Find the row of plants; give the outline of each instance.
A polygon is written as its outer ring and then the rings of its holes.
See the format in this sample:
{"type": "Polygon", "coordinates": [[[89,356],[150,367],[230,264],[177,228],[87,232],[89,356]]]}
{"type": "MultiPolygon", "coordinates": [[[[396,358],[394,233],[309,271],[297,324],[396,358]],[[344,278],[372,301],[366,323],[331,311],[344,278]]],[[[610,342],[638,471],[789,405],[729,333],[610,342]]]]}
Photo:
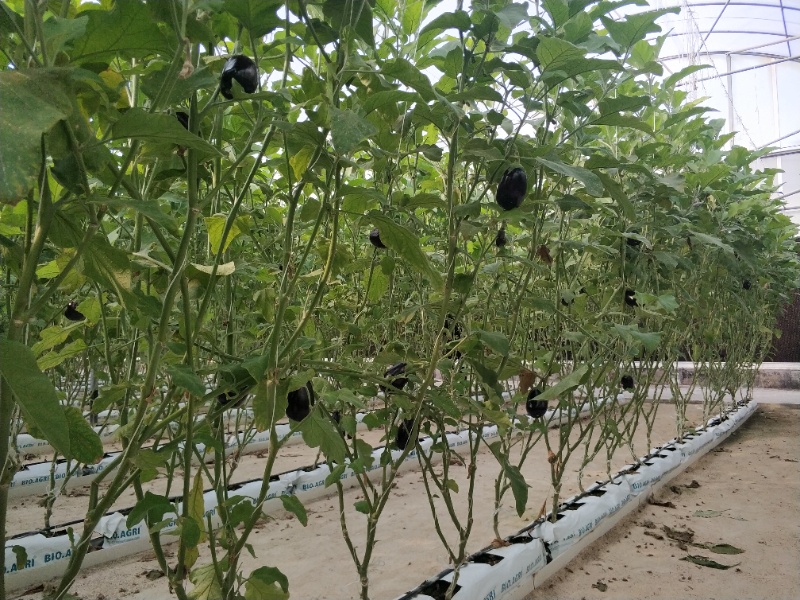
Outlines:
{"type": "MultiPolygon", "coordinates": [[[[723,410],[725,395],[752,388],[756,369],[768,351],[777,310],[798,283],[797,232],[771,195],[773,171],[753,169],[760,152],[732,145],[720,122],[675,86],[699,66],[666,76],[658,62],[660,10],[617,15],[626,2],[548,0],[532,5],[501,1],[458,2],[450,13],[422,0],[303,0],[43,1],[0,2],[0,235],[3,312],[0,316],[0,438],[12,441],[0,445],[0,535],[6,539],[9,482],[21,464],[12,442],[21,430],[47,439],[60,455],[81,464],[99,460],[103,444],[82,413],[117,410],[122,453],[94,480],[69,566],[53,597],[66,598],[88,550],[94,527],[125,490],[134,489],[168,587],[180,598],[287,598],[289,581],[272,565],[244,574],[239,566],[286,438],[274,434],[285,418],[329,467],[341,506],[350,501],[337,477],[347,462],[359,475],[358,513],[368,523],[362,541],[342,513],[342,531],[367,599],[378,528],[399,468],[422,434],[435,438],[430,451],[418,454],[436,530],[457,571],[470,552],[473,504],[460,515],[454,495],[473,497],[476,477],[461,491],[448,468],[460,460],[473,474],[483,445],[503,467],[494,487],[498,513],[509,491],[520,516],[528,505],[528,487],[519,469],[535,444],[545,444],[550,457],[553,508],[558,506],[567,461],[589,461],[634,449],[636,428],[651,430],[658,404],[650,402],[651,383],[670,388],[678,407],[677,436],[688,430],[685,408],[692,390],[678,384],[674,363],[679,357],[705,366],[693,383],[703,388],[705,415],[723,410]],[[256,429],[272,432],[260,496],[251,504],[227,489],[236,481],[237,454],[225,458],[223,411],[249,403],[256,429]],[[386,448],[376,466],[354,416],[368,408],[366,427],[383,432],[386,448]],[[197,500],[208,486],[217,492],[221,528],[212,531],[197,500]],[[466,450],[449,448],[443,433],[456,428],[475,433],[466,450]],[[181,495],[177,535],[160,535],[165,515],[177,509],[169,494],[181,495]],[[546,403],[571,417],[553,431],[541,413],[546,403]],[[146,484],[157,476],[170,479],[167,494],[153,494],[146,484]],[[485,425],[497,425],[501,438],[488,444],[478,435],[485,425]],[[633,393],[622,407],[606,401],[624,388],[633,393]],[[211,549],[212,563],[198,563],[202,544],[211,549]],[[592,419],[581,420],[578,408],[592,406],[592,419]],[[164,551],[165,543],[178,543],[172,560],[164,551]]],[[[305,508],[287,495],[283,506],[305,522],[305,508]]],[[[54,481],[47,501],[49,511],[60,495],[54,481]]]]}

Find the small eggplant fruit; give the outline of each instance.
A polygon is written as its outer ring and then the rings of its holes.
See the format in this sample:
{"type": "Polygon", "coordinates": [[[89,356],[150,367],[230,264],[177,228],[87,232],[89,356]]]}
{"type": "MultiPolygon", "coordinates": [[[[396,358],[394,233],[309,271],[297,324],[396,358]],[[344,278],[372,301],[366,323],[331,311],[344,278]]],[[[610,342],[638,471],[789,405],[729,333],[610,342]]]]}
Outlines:
{"type": "Polygon", "coordinates": [[[449,312],[446,316],[444,326],[446,330],[450,332],[450,338],[454,340],[460,339],[462,335],[462,327],[460,323],[456,321],[454,315],[449,312]]]}
{"type": "Polygon", "coordinates": [[[627,306],[636,307],[638,303],[635,297],[635,291],[630,289],[626,289],[624,293],[624,301],[627,306]]]}
{"type": "Polygon", "coordinates": [[[218,394],[217,399],[219,404],[223,405],[227,409],[237,408],[243,404],[249,395],[249,386],[244,385],[237,388],[229,390],[223,393],[218,394]]]}
{"type": "Polygon", "coordinates": [[[395,443],[398,449],[403,450],[406,448],[409,442],[414,425],[414,419],[406,419],[399,425],[395,443]]]}
{"type": "Polygon", "coordinates": [[[314,403],[314,393],[311,381],[308,381],[306,385],[288,393],[287,396],[288,403],[286,411],[286,416],[293,421],[301,421],[309,415],[311,407],[314,403]]]}
{"type": "Polygon", "coordinates": [[[232,87],[232,80],[236,80],[241,86],[246,93],[251,94],[255,92],[257,88],[259,79],[257,68],[253,60],[246,56],[242,55],[235,55],[228,59],[223,68],[220,80],[220,92],[227,100],[233,100],[232,87]]]}
{"type": "Polygon", "coordinates": [[[374,228],[369,235],[369,240],[372,245],[377,248],[382,249],[386,248],[385,244],[382,242],[378,228],[374,228]]]}
{"type": "Polygon", "coordinates": [[[504,228],[501,227],[498,231],[495,238],[495,246],[499,248],[506,246],[507,242],[506,232],[504,228]]]}
{"type": "MultiPolygon", "coordinates": [[[[398,377],[405,373],[407,363],[403,362],[399,362],[390,366],[384,373],[384,378],[390,379],[392,387],[398,390],[402,390],[407,384],[409,380],[405,377],[398,377]]],[[[386,393],[388,388],[382,385],[380,387],[383,392],[386,393]]]]}
{"type": "Polygon", "coordinates": [[[632,376],[628,374],[621,376],[620,384],[623,389],[629,390],[634,388],[634,380],[632,376]]]}
{"type": "Polygon", "coordinates": [[[177,111],[175,115],[177,119],[184,128],[188,130],[189,126],[189,116],[187,112],[181,111],[177,111]]]}
{"type": "Polygon", "coordinates": [[[745,279],[742,284],[742,286],[744,290],[748,290],[751,289],[752,285],[750,281],[747,279],[745,279]]]}
{"type": "Polygon", "coordinates": [[[517,167],[515,168],[506,170],[498,186],[496,196],[496,201],[503,210],[511,210],[520,206],[524,199],[527,192],[527,177],[525,171],[521,168],[517,167]]]}
{"type": "Polygon", "coordinates": [[[81,321],[85,320],[85,316],[81,312],[77,310],[77,303],[74,301],[70,301],[66,307],[63,313],[66,318],[72,321],[81,321]]]}
{"type": "Polygon", "coordinates": [[[542,393],[538,388],[532,388],[528,394],[526,402],[526,411],[530,418],[537,419],[543,417],[548,409],[548,402],[545,400],[535,400],[536,397],[542,393]]]}

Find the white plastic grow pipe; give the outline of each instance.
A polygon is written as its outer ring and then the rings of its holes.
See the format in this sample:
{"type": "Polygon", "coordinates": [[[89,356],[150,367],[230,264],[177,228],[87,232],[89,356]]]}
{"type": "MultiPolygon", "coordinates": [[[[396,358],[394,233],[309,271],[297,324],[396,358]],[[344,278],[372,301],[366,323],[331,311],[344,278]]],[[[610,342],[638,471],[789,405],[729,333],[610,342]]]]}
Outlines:
{"type": "MultiPolygon", "coordinates": [[[[54,527],[60,534],[47,537],[37,531],[7,540],[5,546],[7,570],[6,575],[6,589],[10,591],[26,588],[63,574],[72,553],[71,531],[78,528],[82,522],[77,521],[54,527]],[[26,557],[22,569],[17,567],[18,555],[14,552],[15,548],[26,557]]],[[[126,527],[127,516],[120,511],[104,515],[93,532],[99,535],[92,542],[94,550],[86,555],[83,565],[88,567],[97,565],[151,548],[145,521],[126,527]]],[[[301,469],[279,474],[269,484],[267,498],[261,508],[267,514],[284,509],[279,496],[294,495],[307,502],[333,493],[333,488],[324,486],[330,470],[326,464],[309,471],[301,469]]],[[[258,479],[231,486],[228,491],[254,501],[263,482],[258,479]]],[[[211,490],[204,493],[204,517],[211,517],[212,527],[219,527],[220,521],[217,512],[217,491],[211,490]]],[[[446,434],[449,446],[457,447],[468,443],[470,431],[464,430],[459,432],[446,434]]],[[[543,421],[557,427],[565,417],[560,409],[547,410],[543,421]]],[[[356,485],[357,478],[351,468],[346,468],[340,478],[345,488],[356,485]]],[[[373,465],[366,473],[379,471],[382,448],[373,451],[373,465]]],[[[497,426],[485,426],[482,432],[483,439],[492,439],[498,436],[497,426]]],[[[174,520],[160,531],[167,534],[176,529],[176,514],[168,514],[163,517],[174,520]]],[[[400,469],[406,470],[417,456],[416,448],[408,454],[400,469]]],[[[627,399],[600,399],[594,404],[598,407],[608,402],[627,402],[627,399]]],[[[428,450],[433,443],[430,437],[419,441],[423,449],[428,450]]],[[[578,412],[582,414],[590,411],[592,403],[584,403],[578,412]]],[[[400,456],[401,450],[392,450],[393,460],[400,456]]],[[[431,459],[438,460],[441,455],[435,453],[431,459]]],[[[574,415],[576,411],[572,409],[568,412],[574,415]]],[[[181,505],[178,501],[178,513],[181,505]]]]}
{"type": "MultiPolygon", "coordinates": [[[[756,411],[757,403],[752,400],[722,420],[711,419],[706,427],[681,441],[673,439],[662,447],[653,449],[638,468],[630,464],[608,481],[591,488],[590,493],[574,497],[562,504],[558,513],[563,517],[552,524],[549,514],[529,528],[511,536],[512,544],[496,549],[489,548],[473,556],[460,572],[453,600],[522,600],[570,562],[574,557],[631,513],[646,503],[651,495],[738,429],[756,411]],[[487,555],[499,561],[492,565],[472,559],[487,555]]],[[[397,600],[434,600],[424,592],[425,587],[439,583],[440,591],[452,582],[453,572],[449,569],[418,587],[415,591],[400,596],[397,600]]]]}

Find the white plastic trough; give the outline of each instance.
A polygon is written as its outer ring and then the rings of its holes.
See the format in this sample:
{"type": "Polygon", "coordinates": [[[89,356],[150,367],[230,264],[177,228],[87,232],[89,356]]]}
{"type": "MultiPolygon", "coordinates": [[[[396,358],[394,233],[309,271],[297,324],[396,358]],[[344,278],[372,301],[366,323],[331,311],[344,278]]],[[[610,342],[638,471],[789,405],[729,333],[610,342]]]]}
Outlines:
{"type": "MultiPolygon", "coordinates": [[[[82,527],[82,519],[52,527],[47,531],[40,530],[14,536],[5,542],[6,588],[9,592],[27,589],[64,574],[72,552],[73,543],[82,527]],[[22,568],[18,568],[16,549],[25,551],[26,560],[22,568]]],[[[91,551],[85,555],[83,567],[95,566],[150,549],[148,531],[144,521],[130,527],[126,526],[127,515],[131,509],[124,509],[103,516],[94,531],[95,537],[91,541],[91,551]]],[[[297,469],[273,476],[270,481],[268,495],[262,507],[264,513],[268,514],[284,510],[281,495],[294,495],[306,502],[332,494],[335,490],[334,486],[325,487],[325,480],[331,472],[326,464],[315,468],[297,469]]],[[[261,478],[231,485],[229,492],[233,496],[241,496],[255,501],[262,483],[261,478]]],[[[213,489],[204,493],[205,516],[211,518],[213,528],[220,524],[217,512],[217,494],[213,489]]],[[[447,434],[448,444],[452,447],[464,446],[468,441],[469,432],[465,430],[447,434]]],[[[547,410],[544,420],[556,427],[563,419],[560,409],[547,410]]],[[[348,467],[340,477],[345,487],[355,486],[357,480],[354,472],[348,467]]],[[[400,469],[405,470],[416,464],[417,449],[408,454],[400,469]]],[[[498,436],[497,426],[483,427],[482,438],[492,439],[498,436]]],[[[374,464],[368,472],[379,472],[380,455],[384,448],[373,450],[374,464]]],[[[599,407],[608,402],[626,403],[630,398],[624,396],[616,399],[597,400],[594,405],[599,407]]],[[[433,441],[429,438],[422,438],[419,443],[423,449],[429,449],[433,441]]],[[[591,403],[584,403],[578,413],[585,414],[591,411],[591,403]]],[[[168,535],[176,526],[174,521],[160,530],[168,535]]],[[[175,497],[171,500],[177,503],[178,513],[181,505],[180,497],[175,497]]],[[[164,519],[176,518],[176,514],[165,514],[164,519]]],[[[395,460],[400,454],[400,450],[392,450],[395,460]]],[[[258,441],[268,448],[268,431],[267,441],[258,441]]],[[[442,455],[434,454],[434,461],[442,455]]]]}
{"type": "MultiPolygon", "coordinates": [[[[500,548],[486,548],[471,556],[460,572],[453,600],[522,600],[566,565],[581,552],[642,505],[659,489],[736,431],[756,411],[757,403],[752,399],[724,418],[716,417],[708,421],[707,425],[680,441],[673,439],[641,459],[640,466],[629,465],[608,481],[597,484],[584,493],[569,499],[560,506],[558,520],[552,524],[549,514],[505,540],[511,544],[500,548]]],[[[396,600],[433,600],[444,597],[444,592],[452,582],[453,570],[447,569],[396,600]]]]}

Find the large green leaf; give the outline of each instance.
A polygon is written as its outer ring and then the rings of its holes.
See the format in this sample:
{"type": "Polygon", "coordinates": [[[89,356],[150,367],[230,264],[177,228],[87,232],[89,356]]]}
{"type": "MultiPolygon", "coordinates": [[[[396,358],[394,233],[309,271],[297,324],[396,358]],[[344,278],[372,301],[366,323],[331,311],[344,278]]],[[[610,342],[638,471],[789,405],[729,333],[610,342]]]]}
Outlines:
{"type": "Polygon", "coordinates": [[[301,423],[299,429],[301,431],[303,439],[309,447],[315,448],[319,446],[325,457],[338,463],[344,462],[345,454],[345,444],[342,438],[330,420],[323,417],[319,412],[315,410],[306,418],[301,423]]]}
{"type": "Polygon", "coordinates": [[[410,231],[377,211],[370,211],[369,217],[379,229],[381,241],[389,248],[393,250],[402,257],[415,269],[430,279],[435,287],[441,288],[443,282],[440,275],[429,262],[427,257],[421,249],[418,238],[410,231]]]}
{"type": "Polygon", "coordinates": [[[373,14],[371,5],[368,0],[324,0],[322,7],[323,12],[334,28],[340,31],[346,26],[350,26],[361,39],[369,45],[374,47],[375,43],[373,28],[373,14]]]}
{"type": "Polygon", "coordinates": [[[538,400],[546,400],[557,399],[563,394],[571,391],[579,386],[589,370],[589,365],[581,365],[571,373],[562,379],[555,385],[544,390],[540,395],[535,398],[538,400]]]}
{"type": "Polygon", "coordinates": [[[72,58],[81,62],[97,62],[105,59],[109,60],[118,53],[128,56],[144,56],[162,52],[170,52],[170,44],[168,38],[162,33],[145,4],[137,0],[117,0],[109,11],[93,8],[81,12],[80,17],[86,16],[88,20],[84,36],[78,39],[73,46],[72,58]]]}
{"type": "MultiPolygon", "coordinates": [[[[67,457],[71,457],[69,422],[58,400],[57,394],[49,378],[42,373],[38,367],[32,351],[26,345],[5,338],[0,340],[0,372],[16,397],[25,419],[37,428],[57,451],[67,457]]],[[[11,400],[3,398],[4,402],[11,400]]]]}
{"type": "Polygon", "coordinates": [[[549,159],[538,157],[534,159],[547,168],[559,173],[578,180],[582,183],[589,194],[596,197],[602,196],[604,189],[602,181],[596,174],[589,170],[582,167],[568,165],[556,158],[551,156],[549,159]]]}
{"type": "Polygon", "coordinates": [[[226,0],[222,9],[237,18],[243,26],[247,28],[254,38],[259,38],[279,27],[283,23],[283,18],[278,16],[277,11],[284,3],[278,0],[226,0]]]}
{"type": "Polygon", "coordinates": [[[244,596],[245,600],[287,600],[289,597],[288,586],[289,586],[288,579],[278,568],[262,566],[256,569],[252,572],[247,580],[244,596]]]}
{"type": "Polygon", "coordinates": [[[360,142],[378,132],[377,127],[365,119],[354,112],[349,110],[341,110],[332,106],[331,110],[331,135],[334,148],[341,154],[347,154],[357,147],[360,142]]]}
{"type": "Polygon", "coordinates": [[[556,73],[563,73],[567,78],[590,71],[607,69],[616,70],[622,70],[622,66],[617,61],[585,57],[586,50],[560,38],[548,37],[542,37],[536,49],[536,55],[539,60],[542,71],[547,74],[556,73]]]}
{"type": "Polygon", "coordinates": [[[0,73],[0,203],[15,202],[24,197],[33,185],[41,165],[41,135],[71,113],[72,107],[68,100],[67,70],[50,70],[40,69],[29,71],[9,71],[0,73]]]}
{"type": "Polygon", "coordinates": [[[69,432],[71,457],[80,462],[80,463],[91,464],[97,463],[104,455],[103,445],[99,436],[92,428],[86,420],[80,409],[73,407],[65,407],[64,412],[66,418],[68,422],[69,432]]]}
{"type": "Polygon", "coordinates": [[[658,18],[665,14],[679,12],[679,7],[670,8],[626,15],[625,20],[603,16],[601,20],[614,41],[627,50],[637,42],[645,38],[647,34],[661,31],[661,27],[655,23],[658,18]]]}
{"type": "Polygon", "coordinates": [[[215,147],[199,137],[186,130],[174,116],[166,114],[151,114],[140,108],[131,108],[112,127],[113,138],[128,138],[161,143],[168,143],[189,148],[193,148],[208,155],[219,155],[219,151],[215,147]]]}
{"type": "Polygon", "coordinates": [[[415,66],[407,60],[402,58],[399,58],[388,62],[383,65],[382,74],[386,77],[395,79],[418,92],[426,102],[432,100],[437,96],[428,77],[415,66]]]}

